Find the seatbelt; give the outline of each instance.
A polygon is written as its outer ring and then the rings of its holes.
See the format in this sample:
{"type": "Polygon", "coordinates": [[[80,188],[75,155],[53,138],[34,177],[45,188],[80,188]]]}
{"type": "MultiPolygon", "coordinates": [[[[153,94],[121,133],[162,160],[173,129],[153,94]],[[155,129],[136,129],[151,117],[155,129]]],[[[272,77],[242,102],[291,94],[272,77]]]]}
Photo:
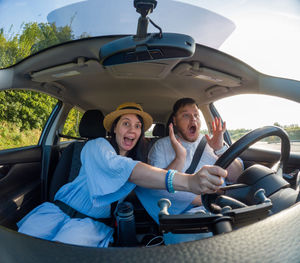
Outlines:
{"type": "MultiPolygon", "coordinates": [[[[115,211],[119,201],[114,201],[116,202],[111,203],[111,213],[110,211],[111,216],[108,218],[94,218],[81,213],[63,202],[59,200],[57,200],[53,202],[56,205],[66,214],[72,218],[84,218],[88,217],[92,219],[93,220],[101,222],[107,225],[108,226],[115,228],[115,211]]],[[[68,182],[72,182],[78,175],[81,167],[82,166],[80,158],[80,153],[86,142],[75,142],[72,156],[72,160],[70,172],[68,180],[68,182]]],[[[123,200],[122,198],[121,201],[123,200]]]]}
{"type": "Polygon", "coordinates": [[[114,218],[111,217],[107,218],[94,218],[81,213],[76,210],[63,202],[59,200],[55,200],[54,203],[57,206],[66,214],[72,218],[86,218],[88,217],[92,219],[93,220],[101,222],[107,225],[107,226],[114,227],[114,218]]]}
{"type": "Polygon", "coordinates": [[[125,198],[122,198],[118,201],[114,201],[116,202],[111,203],[111,217],[107,218],[94,218],[81,213],[60,200],[55,200],[54,203],[57,206],[66,214],[72,218],[84,218],[88,217],[92,219],[93,220],[101,222],[113,228],[117,227],[116,226],[115,222],[115,218],[116,210],[118,203],[122,202],[125,198]]]}
{"type": "Polygon", "coordinates": [[[190,174],[194,173],[195,170],[198,165],[198,164],[203,153],[205,147],[207,143],[206,137],[204,135],[198,145],[193,157],[192,161],[189,167],[185,172],[185,173],[190,174]]]}

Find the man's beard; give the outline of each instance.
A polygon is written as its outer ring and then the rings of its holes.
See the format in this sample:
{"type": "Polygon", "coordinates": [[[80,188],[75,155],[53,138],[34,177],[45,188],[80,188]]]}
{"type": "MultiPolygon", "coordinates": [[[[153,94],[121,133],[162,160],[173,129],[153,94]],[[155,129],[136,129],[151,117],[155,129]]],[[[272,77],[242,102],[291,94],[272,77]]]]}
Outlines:
{"type": "Polygon", "coordinates": [[[200,129],[197,131],[195,131],[196,136],[193,136],[193,138],[191,138],[187,136],[182,132],[181,131],[181,130],[177,128],[177,135],[184,140],[188,142],[193,142],[197,141],[198,138],[200,134],[200,129]]]}

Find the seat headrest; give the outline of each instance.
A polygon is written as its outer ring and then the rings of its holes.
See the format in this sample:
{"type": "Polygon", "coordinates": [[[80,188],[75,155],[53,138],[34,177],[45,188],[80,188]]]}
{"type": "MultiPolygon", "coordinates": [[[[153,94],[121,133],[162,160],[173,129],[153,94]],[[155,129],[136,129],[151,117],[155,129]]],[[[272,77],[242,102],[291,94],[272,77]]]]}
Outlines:
{"type": "MultiPolygon", "coordinates": [[[[166,136],[169,136],[169,126],[172,121],[173,123],[173,115],[172,113],[168,119],[166,126],[165,131],[166,136]]],[[[173,125],[174,129],[174,133],[175,132],[175,128],[173,125]]]]}
{"type": "Polygon", "coordinates": [[[84,137],[90,139],[94,139],[100,137],[105,137],[106,135],[106,130],[104,129],[103,122],[104,117],[103,113],[99,110],[87,110],[84,114],[80,122],[79,127],[79,133],[81,137],[84,137]]]}
{"type": "Polygon", "coordinates": [[[163,124],[157,123],[154,127],[152,133],[153,136],[162,137],[166,136],[165,135],[165,125],[163,124]]]}

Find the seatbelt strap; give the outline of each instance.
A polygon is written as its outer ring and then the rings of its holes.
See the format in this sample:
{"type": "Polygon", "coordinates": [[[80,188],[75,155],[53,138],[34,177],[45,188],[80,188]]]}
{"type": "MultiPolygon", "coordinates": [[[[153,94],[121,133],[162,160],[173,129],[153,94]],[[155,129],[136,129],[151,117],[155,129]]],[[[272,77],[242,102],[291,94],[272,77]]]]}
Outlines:
{"type": "Polygon", "coordinates": [[[204,150],[205,147],[207,143],[206,137],[204,135],[198,145],[193,157],[192,161],[189,167],[185,172],[185,173],[190,174],[194,173],[196,168],[197,167],[204,150]]]}
{"type": "Polygon", "coordinates": [[[54,203],[57,206],[66,214],[72,218],[86,218],[88,217],[92,219],[93,220],[101,222],[107,225],[107,226],[114,227],[114,220],[112,217],[106,218],[94,218],[81,213],[76,210],[63,202],[59,200],[55,200],[54,203]]]}

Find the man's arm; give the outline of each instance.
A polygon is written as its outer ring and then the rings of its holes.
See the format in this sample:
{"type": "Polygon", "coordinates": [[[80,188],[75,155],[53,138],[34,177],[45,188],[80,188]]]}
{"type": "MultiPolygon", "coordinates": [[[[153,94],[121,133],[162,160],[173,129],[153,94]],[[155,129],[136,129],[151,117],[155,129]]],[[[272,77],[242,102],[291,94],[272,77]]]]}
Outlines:
{"type": "Polygon", "coordinates": [[[237,158],[227,167],[228,174],[227,181],[231,183],[235,183],[243,171],[244,168],[241,159],[237,158]]]}
{"type": "MultiPolygon", "coordinates": [[[[205,135],[208,143],[210,147],[214,150],[215,153],[223,147],[224,143],[223,135],[226,129],[226,122],[222,123],[220,118],[215,117],[214,121],[212,123],[212,130],[213,136],[211,137],[207,135],[205,135]]],[[[228,171],[228,175],[227,180],[232,183],[236,182],[236,181],[239,176],[243,171],[243,165],[241,160],[239,159],[235,159],[228,167],[226,170],[228,171]]],[[[219,158],[220,156],[217,155],[219,158]]]]}
{"type": "Polygon", "coordinates": [[[169,135],[172,146],[175,152],[175,157],[171,163],[165,168],[168,169],[172,169],[180,171],[183,171],[186,159],[186,150],[182,145],[179,138],[176,138],[174,132],[173,125],[174,124],[170,123],[169,128],[169,135]]]}
{"type": "Polygon", "coordinates": [[[162,168],[165,169],[171,169],[175,170],[180,171],[182,172],[185,164],[186,158],[186,150],[181,144],[180,140],[175,137],[173,128],[173,124],[169,124],[169,136],[171,143],[173,149],[175,153],[175,156],[173,160],[169,163],[166,162],[166,158],[165,155],[169,154],[160,142],[160,140],[157,141],[150,150],[148,157],[148,163],[156,167],[162,168]]]}
{"type": "MultiPolygon", "coordinates": [[[[168,154],[160,141],[158,140],[153,146],[150,150],[148,157],[149,164],[150,164],[157,167],[164,168],[167,170],[170,169],[181,171],[183,170],[185,164],[186,152],[185,148],[182,146],[180,141],[176,138],[174,134],[173,126],[172,123],[169,127],[169,132],[171,143],[175,153],[175,157],[168,165],[166,162],[165,155],[168,154]]],[[[197,206],[201,206],[202,204],[200,195],[197,195],[191,204],[197,206]]]]}
{"type": "MultiPolygon", "coordinates": [[[[182,145],[179,138],[176,138],[174,132],[173,125],[172,122],[169,126],[169,133],[172,146],[175,152],[175,157],[171,163],[170,163],[166,169],[173,169],[181,171],[183,171],[186,159],[186,150],[182,145]]],[[[202,204],[202,202],[201,195],[197,195],[194,199],[191,204],[195,206],[201,206],[202,204]]]]}

